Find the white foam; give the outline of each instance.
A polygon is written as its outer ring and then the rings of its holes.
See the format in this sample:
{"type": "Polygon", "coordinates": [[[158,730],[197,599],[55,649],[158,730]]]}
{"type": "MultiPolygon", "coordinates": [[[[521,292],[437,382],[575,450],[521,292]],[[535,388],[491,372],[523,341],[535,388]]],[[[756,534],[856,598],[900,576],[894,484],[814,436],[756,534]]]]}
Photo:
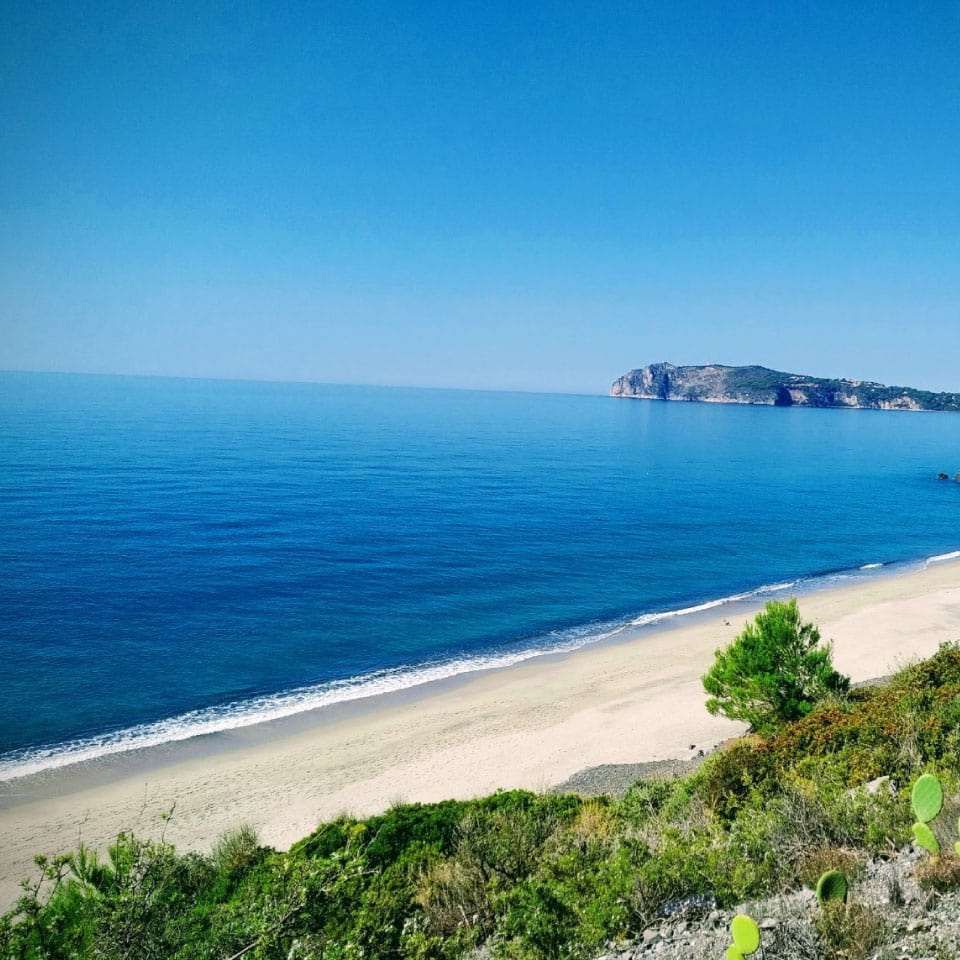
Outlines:
{"type": "Polygon", "coordinates": [[[797,585],[800,581],[794,580],[785,582],[761,586],[753,590],[720,598],[689,607],[655,613],[644,614],[630,621],[631,626],[644,626],[663,621],[671,618],[704,612],[725,605],[787,590],[797,585]]]}
{"type": "Polygon", "coordinates": [[[750,597],[787,590],[799,584],[801,580],[793,580],[775,584],[762,586],[748,593],[747,596],[750,597]]]}
{"type": "Polygon", "coordinates": [[[862,565],[859,569],[864,570],[874,569],[883,567],[885,563],[879,562],[875,563],[870,563],[862,565]]]}
{"type": "MultiPolygon", "coordinates": [[[[755,589],[678,609],[643,614],[629,620],[597,622],[577,628],[548,633],[541,644],[498,654],[456,658],[407,667],[400,667],[197,710],[174,717],[57,745],[25,749],[0,757],[0,782],[133,750],[151,747],[281,719],[322,707],[409,689],[426,683],[484,670],[511,666],[541,655],[567,653],[610,638],[631,627],[645,626],[796,588],[845,578],[841,573],[820,578],[793,580],[760,586],[755,589]]],[[[927,559],[927,564],[960,557],[960,551],[927,559]]]]}
{"type": "Polygon", "coordinates": [[[941,555],[937,555],[927,558],[925,564],[928,565],[948,561],[956,559],[960,559],[960,551],[955,551],[941,555]]]}
{"type": "Polygon", "coordinates": [[[631,626],[641,626],[712,609],[729,603],[793,586],[794,580],[684,608],[643,615],[628,621],[609,621],[547,634],[543,644],[500,654],[458,658],[416,666],[388,669],[361,676],[291,690],[189,712],[178,716],[52,746],[31,748],[0,757],[0,781],[14,779],[133,750],[156,746],[284,718],[318,708],[404,690],[430,682],[484,670],[508,667],[541,655],[566,653],[611,638],[631,626]]]}
{"type": "Polygon", "coordinates": [[[507,667],[544,654],[569,652],[610,637],[623,630],[627,624],[595,624],[552,637],[561,638],[546,647],[534,647],[502,654],[454,659],[417,666],[388,669],[361,676],[310,686],[189,712],[175,717],[52,746],[26,749],[0,758],[0,782],[133,750],[160,745],[279,719],[326,706],[404,690],[426,683],[477,671],[507,667]]]}

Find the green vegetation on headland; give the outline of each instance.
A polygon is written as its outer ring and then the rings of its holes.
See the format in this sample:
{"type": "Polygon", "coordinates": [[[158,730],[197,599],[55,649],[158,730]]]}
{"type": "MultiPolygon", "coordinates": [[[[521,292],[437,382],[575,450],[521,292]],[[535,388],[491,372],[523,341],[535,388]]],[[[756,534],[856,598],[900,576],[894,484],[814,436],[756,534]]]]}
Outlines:
{"type": "MultiPolygon", "coordinates": [[[[762,723],[763,731],[736,740],[684,779],[638,783],[620,800],[509,791],[475,800],[397,806],[376,817],[326,822],[285,854],[260,846],[249,828],[225,836],[210,855],[178,854],[168,843],[121,836],[105,859],[85,850],[38,862],[38,873],[15,909],[0,921],[0,957],[11,960],[93,958],[135,960],[312,960],[451,960],[462,957],[546,960],[594,957],[613,943],[635,939],[679,902],[726,906],[819,883],[818,956],[859,956],[851,929],[881,930],[884,920],[847,899],[847,888],[831,872],[910,844],[915,819],[944,835],[932,884],[960,883],[954,848],[956,818],[942,826],[935,788],[927,781],[910,795],[921,774],[934,773],[950,801],[960,795],[960,646],[951,644],[923,663],[907,667],[881,686],[830,692],[818,687],[819,701],[798,709],[799,719],[762,723]],[[893,778],[891,790],[854,789],[883,776],[893,778]]],[[[798,618],[795,630],[811,640],[798,618]]]]}
{"type": "Polygon", "coordinates": [[[960,411],[960,393],[941,393],[864,381],[814,377],[777,371],[757,365],[737,367],[719,365],[677,366],[667,363],[658,363],[633,370],[614,381],[610,391],[611,396],[648,399],[791,406],[856,408],[895,410],[960,411]]]}

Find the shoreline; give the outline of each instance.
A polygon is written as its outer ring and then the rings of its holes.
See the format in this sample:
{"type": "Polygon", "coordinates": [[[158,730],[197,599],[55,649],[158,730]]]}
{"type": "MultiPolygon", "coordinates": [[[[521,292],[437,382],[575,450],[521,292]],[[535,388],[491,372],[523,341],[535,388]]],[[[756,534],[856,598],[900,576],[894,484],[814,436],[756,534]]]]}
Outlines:
{"type": "Polygon", "coordinates": [[[647,633],[689,626],[724,610],[734,619],[770,599],[805,596],[878,578],[894,578],[960,557],[960,550],[919,560],[888,561],[800,576],[782,583],[765,584],[723,597],[688,602],[688,606],[598,620],[562,630],[553,647],[535,643],[496,653],[476,654],[351,677],[345,680],[298,687],[215,706],[51,746],[27,748],[0,756],[0,809],[15,804],[35,781],[52,790],[62,778],[94,785],[104,778],[148,771],[173,762],[276,739],[353,711],[363,711],[448,689],[485,674],[509,669],[527,662],[544,662],[585,649],[637,640],[647,633]]]}
{"type": "MultiPolygon", "coordinates": [[[[700,676],[711,666],[714,649],[726,645],[772,595],[766,595],[627,630],[622,635],[565,653],[544,654],[506,667],[466,673],[399,691],[347,702],[287,718],[145,750],[141,756],[121,755],[5,782],[7,805],[0,810],[0,907],[17,897],[17,880],[32,874],[32,856],[70,851],[81,841],[102,848],[122,829],[157,837],[164,825],[160,815],[177,805],[165,835],[181,849],[208,849],[223,831],[246,821],[258,829],[263,842],[282,849],[309,833],[321,821],[345,811],[361,816],[378,812],[397,800],[428,802],[451,797],[465,798],[516,787],[546,790],[593,767],[689,759],[744,731],[745,726],[706,713],[700,676]]],[[[800,594],[801,615],[819,625],[824,640],[834,639],[836,667],[857,682],[888,673],[908,659],[931,655],[943,641],[960,639],[960,560],[947,559],[905,572],[894,572],[800,594]]]]}

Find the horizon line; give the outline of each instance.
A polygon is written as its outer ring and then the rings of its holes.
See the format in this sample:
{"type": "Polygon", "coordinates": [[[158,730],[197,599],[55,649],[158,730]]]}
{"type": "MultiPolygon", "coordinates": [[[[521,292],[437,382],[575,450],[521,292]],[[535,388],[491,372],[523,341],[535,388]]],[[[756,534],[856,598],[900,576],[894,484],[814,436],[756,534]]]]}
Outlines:
{"type": "Polygon", "coordinates": [[[320,386],[336,386],[360,388],[424,390],[495,393],[510,393],[534,395],[607,397],[610,393],[598,392],[547,390],[523,390],[514,388],[480,387],[463,387],[401,383],[365,383],[350,381],[338,381],[227,376],[172,374],[99,372],[68,370],[46,370],[7,368],[0,368],[0,376],[9,374],[147,379],[180,380],[203,382],[282,384],[320,386]]]}

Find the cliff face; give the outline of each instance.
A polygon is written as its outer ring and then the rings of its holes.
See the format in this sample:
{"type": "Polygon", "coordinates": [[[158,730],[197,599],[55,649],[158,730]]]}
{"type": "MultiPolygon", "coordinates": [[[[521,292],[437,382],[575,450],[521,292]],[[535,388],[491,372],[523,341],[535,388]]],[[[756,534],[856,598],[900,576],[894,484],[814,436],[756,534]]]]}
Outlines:
{"type": "Polygon", "coordinates": [[[667,363],[658,363],[631,371],[615,381],[610,390],[610,396],[650,399],[788,406],[835,407],[893,410],[927,410],[960,411],[960,394],[931,392],[902,387],[888,387],[874,382],[839,379],[826,379],[786,373],[759,366],[734,367],[717,365],[697,366],[677,366],[667,363]]]}

